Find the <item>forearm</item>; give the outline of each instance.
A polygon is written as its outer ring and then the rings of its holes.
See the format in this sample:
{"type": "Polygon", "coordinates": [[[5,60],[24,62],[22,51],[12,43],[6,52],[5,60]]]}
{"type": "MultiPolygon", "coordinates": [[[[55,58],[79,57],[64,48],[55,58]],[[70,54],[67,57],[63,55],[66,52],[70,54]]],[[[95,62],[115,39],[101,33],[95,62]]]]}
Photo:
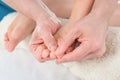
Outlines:
{"type": "Polygon", "coordinates": [[[99,19],[109,20],[114,12],[117,6],[117,0],[95,0],[93,7],[90,13],[91,15],[99,19]]]}
{"type": "Polygon", "coordinates": [[[73,22],[74,19],[75,21],[81,18],[82,18],[87,15],[90,11],[94,2],[94,0],[74,0],[74,4],[72,9],[72,13],[70,18],[73,22]]]}
{"type": "Polygon", "coordinates": [[[22,13],[27,16],[35,20],[37,20],[39,18],[44,17],[42,16],[49,13],[51,16],[52,14],[46,6],[41,0],[3,0],[3,1],[19,12],[22,13]]]}

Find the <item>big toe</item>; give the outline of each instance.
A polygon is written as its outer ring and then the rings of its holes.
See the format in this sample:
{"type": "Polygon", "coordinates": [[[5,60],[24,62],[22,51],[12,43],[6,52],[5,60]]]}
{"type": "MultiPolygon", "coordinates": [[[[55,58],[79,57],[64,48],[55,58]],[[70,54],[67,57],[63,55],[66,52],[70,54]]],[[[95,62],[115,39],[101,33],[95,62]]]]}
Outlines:
{"type": "Polygon", "coordinates": [[[13,40],[9,40],[5,42],[5,48],[10,52],[12,52],[15,48],[19,42],[18,40],[12,39],[13,40]]]}

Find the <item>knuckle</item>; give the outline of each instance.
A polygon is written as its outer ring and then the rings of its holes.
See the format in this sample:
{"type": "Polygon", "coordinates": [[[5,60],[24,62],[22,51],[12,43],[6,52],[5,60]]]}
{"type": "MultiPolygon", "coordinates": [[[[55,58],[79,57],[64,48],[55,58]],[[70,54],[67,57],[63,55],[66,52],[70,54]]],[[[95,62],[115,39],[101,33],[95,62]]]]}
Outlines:
{"type": "Polygon", "coordinates": [[[79,37],[80,35],[80,31],[78,30],[72,30],[70,34],[71,35],[71,39],[73,39],[73,40],[79,37]]]}
{"type": "Polygon", "coordinates": [[[97,54],[97,57],[101,57],[105,54],[106,50],[106,48],[102,48],[102,50],[101,48],[97,54]]]}

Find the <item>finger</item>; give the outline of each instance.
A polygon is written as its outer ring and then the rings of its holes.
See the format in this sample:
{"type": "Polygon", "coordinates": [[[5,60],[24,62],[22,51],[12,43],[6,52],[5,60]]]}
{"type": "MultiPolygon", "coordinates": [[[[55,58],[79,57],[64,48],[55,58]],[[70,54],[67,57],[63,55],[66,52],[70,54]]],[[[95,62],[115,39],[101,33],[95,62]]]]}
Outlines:
{"type": "Polygon", "coordinates": [[[50,51],[55,51],[57,47],[57,43],[53,35],[51,35],[53,34],[47,31],[44,31],[43,36],[42,34],[42,38],[45,44],[50,51]]]}
{"type": "Polygon", "coordinates": [[[57,60],[57,63],[61,63],[73,61],[79,61],[84,57],[90,52],[90,44],[89,46],[88,42],[83,42],[85,43],[81,43],[81,45],[73,50],[73,51],[63,56],[62,59],[57,60]]]}
{"type": "Polygon", "coordinates": [[[75,34],[74,30],[72,31],[71,31],[68,33],[69,34],[65,36],[61,41],[56,51],[55,50],[55,55],[59,56],[57,57],[62,57],[68,49],[74,42],[75,40],[78,36],[78,34],[75,34]]]}
{"type": "Polygon", "coordinates": [[[80,45],[80,42],[76,41],[72,44],[71,48],[70,46],[66,52],[66,54],[71,52],[77,47],[80,45]]]}

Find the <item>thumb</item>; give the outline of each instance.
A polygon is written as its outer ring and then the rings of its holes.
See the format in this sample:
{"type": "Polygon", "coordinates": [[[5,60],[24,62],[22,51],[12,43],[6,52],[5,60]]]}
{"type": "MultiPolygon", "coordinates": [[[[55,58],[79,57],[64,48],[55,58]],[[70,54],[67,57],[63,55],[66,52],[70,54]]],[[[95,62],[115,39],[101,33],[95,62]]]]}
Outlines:
{"type": "Polygon", "coordinates": [[[77,61],[78,61],[82,60],[87,54],[88,56],[88,54],[90,51],[90,47],[91,47],[86,40],[85,42],[83,42],[76,48],[71,52],[65,55],[60,59],[57,60],[58,65],[60,63],[68,62],[77,61]]]}
{"type": "Polygon", "coordinates": [[[69,48],[74,42],[77,37],[76,34],[75,35],[73,31],[71,32],[70,32],[65,36],[64,36],[59,45],[56,51],[55,50],[55,54],[58,58],[62,57],[69,48]]]}
{"type": "Polygon", "coordinates": [[[50,51],[55,51],[57,47],[57,43],[54,37],[51,32],[47,31],[46,31],[42,34],[44,35],[41,35],[42,38],[45,44],[50,51]]]}

